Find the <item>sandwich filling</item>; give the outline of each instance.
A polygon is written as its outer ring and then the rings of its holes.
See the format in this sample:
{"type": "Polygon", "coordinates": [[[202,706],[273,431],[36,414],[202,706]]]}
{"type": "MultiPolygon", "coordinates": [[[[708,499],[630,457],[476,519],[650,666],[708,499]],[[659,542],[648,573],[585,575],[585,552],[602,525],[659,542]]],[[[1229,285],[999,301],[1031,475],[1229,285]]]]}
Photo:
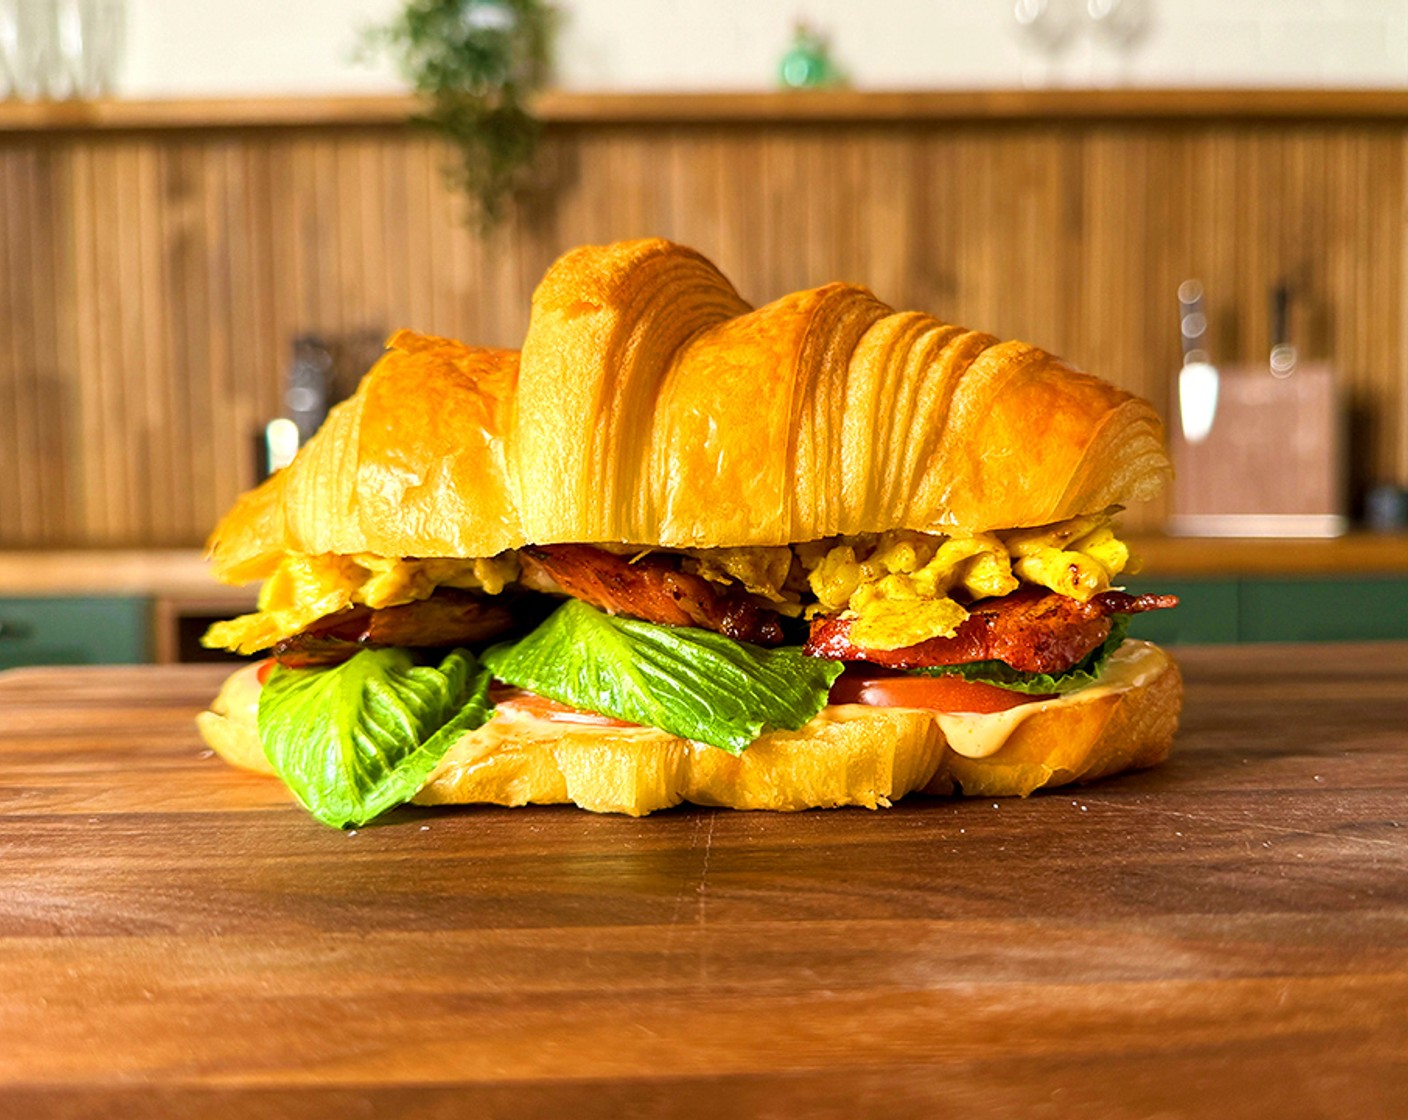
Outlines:
{"type": "Polygon", "coordinates": [[[205,643],[249,654],[268,649],[284,665],[337,664],[365,646],[435,647],[475,643],[511,633],[521,621],[537,621],[525,592],[579,599],[609,613],[670,626],[694,626],[764,647],[781,646],[808,624],[807,651],[815,656],[872,661],[904,667],[1006,657],[1003,652],[981,652],[982,636],[1053,631],[1068,656],[1050,651],[1015,667],[1038,671],[1068,668],[1105,639],[1108,615],[1158,607],[1112,591],[1115,578],[1132,570],[1127,546],[1114,535],[1109,512],[1036,529],[952,535],[897,531],[784,546],[692,550],[597,544],[534,545],[489,558],[464,559],[288,554],[262,588],[258,612],[212,626],[205,643]]]}

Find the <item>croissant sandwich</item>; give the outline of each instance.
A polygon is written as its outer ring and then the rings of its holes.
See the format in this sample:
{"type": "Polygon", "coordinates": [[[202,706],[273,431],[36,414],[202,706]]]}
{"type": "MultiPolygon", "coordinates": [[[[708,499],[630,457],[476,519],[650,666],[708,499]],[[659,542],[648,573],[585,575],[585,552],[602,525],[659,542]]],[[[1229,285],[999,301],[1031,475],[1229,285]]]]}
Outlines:
{"type": "Polygon", "coordinates": [[[212,626],[206,644],[269,657],[237,670],[198,725],[209,744],[231,763],[278,774],[314,815],[333,826],[360,823],[398,803],[561,803],[636,815],[684,802],[749,809],[887,805],[908,793],[1015,795],[1159,763],[1172,745],[1183,688],[1175,663],[1155,645],[1122,639],[1130,614],[1175,605],[1172,596],[1126,594],[1117,583],[1131,561],[1110,520],[1121,504],[1154,496],[1169,474],[1159,420],[1149,404],[1033,348],[888,307],[863,288],[835,283],[752,309],[699,253],[659,239],[575,249],[556,261],[537,288],[522,352],[481,349],[405,331],[288,467],[239,499],[209,541],[216,575],[229,582],[263,581],[257,612],[212,626]]]}

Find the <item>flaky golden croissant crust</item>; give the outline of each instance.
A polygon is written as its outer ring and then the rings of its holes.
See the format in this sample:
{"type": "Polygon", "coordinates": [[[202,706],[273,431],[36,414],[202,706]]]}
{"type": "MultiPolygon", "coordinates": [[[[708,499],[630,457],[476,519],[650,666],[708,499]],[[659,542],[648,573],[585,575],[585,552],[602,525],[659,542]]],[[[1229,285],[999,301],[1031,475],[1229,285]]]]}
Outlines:
{"type": "Polygon", "coordinates": [[[710,262],[692,249],[654,239],[578,248],[558,259],[538,286],[521,356],[401,331],[351,399],[339,406],[290,467],[241,498],[210,539],[217,575],[236,582],[265,577],[283,552],[480,557],[529,543],[616,542],[686,548],[783,544],[891,529],[980,531],[1041,525],[1155,495],[1169,472],[1159,419],[1150,405],[1034,347],[953,326],[918,312],[896,312],[863,288],[839,283],[795,293],[753,310],[710,262]]]}

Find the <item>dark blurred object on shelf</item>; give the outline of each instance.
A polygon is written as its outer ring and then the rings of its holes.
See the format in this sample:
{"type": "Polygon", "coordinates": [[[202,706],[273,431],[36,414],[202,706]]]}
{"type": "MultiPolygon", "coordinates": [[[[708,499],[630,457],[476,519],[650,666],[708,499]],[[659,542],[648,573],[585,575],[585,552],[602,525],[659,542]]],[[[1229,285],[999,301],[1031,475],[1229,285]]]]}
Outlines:
{"type": "Polygon", "coordinates": [[[284,414],[272,420],[256,433],[256,483],[289,463],[300,447],[313,437],[334,405],[352,395],[361,379],[383,352],[385,331],[363,330],[336,335],[300,335],[293,341],[293,359],[286,375],[283,397],[284,414]]]}
{"type": "Polygon", "coordinates": [[[1408,488],[1390,484],[1380,484],[1373,487],[1367,492],[1365,500],[1365,525],[1371,531],[1377,533],[1400,533],[1408,530],[1408,488]]]}
{"type": "Polygon", "coordinates": [[[288,372],[284,396],[285,416],[296,425],[300,445],[310,439],[321,425],[330,406],[329,395],[331,389],[333,358],[329,348],[322,338],[310,334],[296,339],[293,348],[293,361],[288,372]]]}

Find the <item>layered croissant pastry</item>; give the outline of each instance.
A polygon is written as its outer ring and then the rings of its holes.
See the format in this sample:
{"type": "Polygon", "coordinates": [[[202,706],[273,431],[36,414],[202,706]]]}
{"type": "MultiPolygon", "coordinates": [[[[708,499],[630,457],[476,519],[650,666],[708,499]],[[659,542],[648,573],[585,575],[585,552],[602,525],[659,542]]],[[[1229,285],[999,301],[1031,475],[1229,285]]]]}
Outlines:
{"type": "Polygon", "coordinates": [[[1121,639],[1129,615],[1174,605],[1172,596],[1128,595],[1118,585],[1131,560],[1110,519],[1122,504],[1154,496],[1170,472],[1156,412],[1143,401],[1034,348],[888,307],[863,288],[835,283],[751,308],[708,260],[684,246],[652,239],[576,249],[557,260],[537,288],[522,352],[483,349],[405,331],[289,467],[241,498],[210,538],[216,575],[230,582],[263,581],[258,612],[211,627],[206,643],[270,658],[235,674],[200,723],[207,740],[231,762],[279,774],[314,815],[332,824],[358,823],[399,802],[575,803],[589,809],[640,814],[684,801],[749,809],[888,804],[910,792],[1013,795],[1159,762],[1171,747],[1182,692],[1177,667],[1155,646],[1121,639]]]}

